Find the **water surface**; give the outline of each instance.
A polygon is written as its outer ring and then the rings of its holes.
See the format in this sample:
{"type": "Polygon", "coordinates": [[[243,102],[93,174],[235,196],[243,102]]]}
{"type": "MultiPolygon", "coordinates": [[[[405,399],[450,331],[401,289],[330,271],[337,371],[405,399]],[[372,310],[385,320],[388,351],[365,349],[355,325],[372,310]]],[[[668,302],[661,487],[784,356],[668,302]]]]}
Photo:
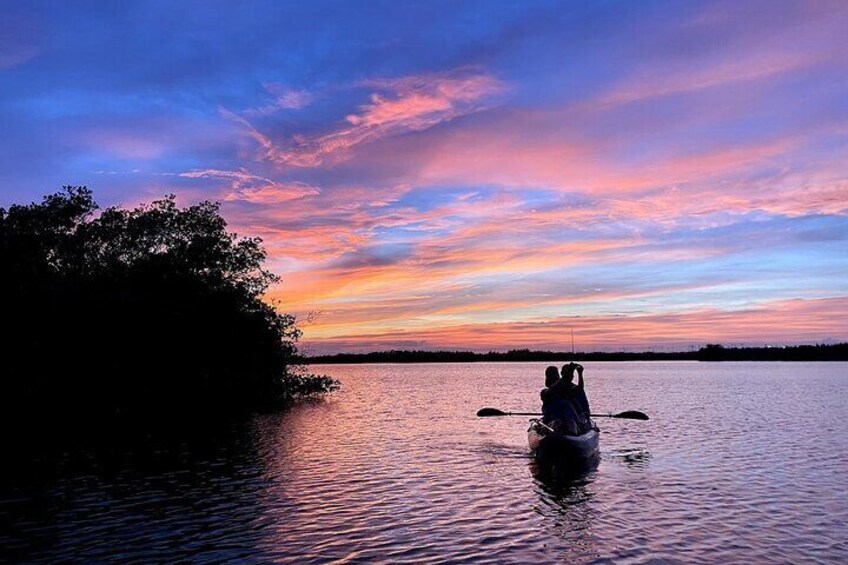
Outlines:
{"type": "Polygon", "coordinates": [[[481,406],[527,411],[536,410],[545,364],[350,365],[315,368],[342,380],[343,390],[326,401],[299,406],[278,415],[265,415],[196,437],[70,451],[43,462],[17,461],[0,494],[0,544],[8,559],[35,563],[74,562],[330,563],[335,562],[449,563],[603,562],[848,562],[848,363],[586,363],[587,391],[595,412],[639,409],[651,415],[651,421],[600,420],[602,458],[596,469],[576,478],[553,477],[536,467],[526,448],[526,418],[474,418],[481,406]]]}

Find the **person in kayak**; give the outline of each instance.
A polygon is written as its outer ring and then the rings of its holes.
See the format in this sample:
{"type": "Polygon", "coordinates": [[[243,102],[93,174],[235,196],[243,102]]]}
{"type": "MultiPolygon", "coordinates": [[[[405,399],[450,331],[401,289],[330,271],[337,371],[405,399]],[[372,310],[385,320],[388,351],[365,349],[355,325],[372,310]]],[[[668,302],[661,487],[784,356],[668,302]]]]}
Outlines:
{"type": "Polygon", "coordinates": [[[561,372],[562,378],[568,383],[566,387],[571,398],[577,415],[578,428],[580,429],[580,433],[584,433],[594,427],[590,417],[590,408],[587,396],[585,392],[585,387],[583,374],[584,366],[572,362],[562,366],[561,372]],[[576,385],[573,383],[575,370],[578,376],[578,381],[576,385]]]}
{"type": "Polygon", "coordinates": [[[556,367],[551,366],[546,369],[545,376],[545,387],[540,394],[542,402],[543,422],[555,431],[568,435],[581,435],[581,417],[574,400],[574,394],[572,389],[576,388],[568,377],[561,376],[556,367]]]}

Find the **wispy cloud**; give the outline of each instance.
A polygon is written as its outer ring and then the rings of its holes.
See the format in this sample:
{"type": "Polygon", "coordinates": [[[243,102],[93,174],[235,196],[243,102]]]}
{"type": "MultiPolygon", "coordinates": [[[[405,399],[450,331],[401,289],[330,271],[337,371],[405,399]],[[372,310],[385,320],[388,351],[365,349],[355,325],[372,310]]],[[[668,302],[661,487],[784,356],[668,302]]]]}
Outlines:
{"type": "Polygon", "coordinates": [[[276,104],[279,108],[286,109],[301,109],[311,104],[314,99],[314,94],[304,89],[292,89],[281,85],[273,84],[266,84],[265,86],[268,91],[275,95],[276,99],[276,104]]]}
{"type": "Polygon", "coordinates": [[[722,59],[698,68],[675,71],[659,69],[643,73],[628,79],[616,89],[596,102],[600,106],[622,104],[664,96],[675,95],[728,85],[770,79],[828,60],[819,53],[802,53],[787,51],[785,52],[765,52],[753,57],[733,59],[722,59]]]}
{"type": "Polygon", "coordinates": [[[313,136],[294,135],[279,143],[274,143],[271,136],[262,133],[245,119],[230,112],[226,114],[245,126],[252,137],[260,144],[264,157],[278,164],[299,167],[318,167],[330,157],[360,145],[386,137],[413,131],[421,131],[487,107],[492,96],[503,91],[504,85],[491,75],[464,69],[447,73],[437,73],[390,79],[375,79],[362,82],[360,86],[374,90],[369,102],[345,118],[345,124],[328,133],[313,136]]]}
{"type": "Polygon", "coordinates": [[[0,52],[0,70],[10,68],[23,63],[33,58],[38,52],[38,50],[34,48],[24,48],[20,49],[11,49],[0,52]]]}
{"type": "Polygon", "coordinates": [[[273,98],[270,102],[261,106],[242,111],[242,114],[248,117],[262,117],[271,115],[282,110],[300,110],[310,105],[315,100],[315,95],[311,92],[305,89],[294,89],[281,85],[273,83],[269,83],[263,85],[266,90],[273,98]]]}
{"type": "Polygon", "coordinates": [[[262,237],[273,261],[287,271],[295,269],[303,275],[302,280],[311,277],[308,273],[329,262],[368,246],[378,238],[377,230],[411,224],[421,220],[410,209],[393,206],[411,187],[404,185],[382,187],[338,187],[303,198],[287,200],[284,206],[245,206],[249,201],[229,198],[226,210],[228,216],[241,230],[248,230],[262,237]]]}
{"type": "Polygon", "coordinates": [[[313,196],[321,193],[318,189],[302,182],[281,182],[252,174],[243,169],[234,171],[210,169],[196,170],[179,173],[178,177],[193,179],[209,179],[224,180],[228,185],[228,190],[224,191],[222,198],[226,201],[242,201],[257,204],[276,204],[309,196],[313,196]]]}
{"type": "Polygon", "coordinates": [[[38,42],[42,36],[40,27],[34,18],[25,17],[21,14],[16,14],[12,4],[0,7],[0,70],[8,69],[24,63],[36,57],[42,49],[38,42]]]}

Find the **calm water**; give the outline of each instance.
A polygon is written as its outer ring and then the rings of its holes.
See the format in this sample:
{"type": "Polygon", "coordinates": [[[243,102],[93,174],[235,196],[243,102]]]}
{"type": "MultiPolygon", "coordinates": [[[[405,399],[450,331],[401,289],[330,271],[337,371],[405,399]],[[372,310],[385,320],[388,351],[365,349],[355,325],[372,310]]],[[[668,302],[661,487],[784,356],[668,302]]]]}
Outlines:
{"type": "Polygon", "coordinates": [[[12,473],[0,491],[0,560],[35,562],[280,562],[284,563],[407,562],[597,562],[848,562],[848,364],[732,363],[721,364],[669,363],[586,363],[587,390],[595,412],[639,409],[652,416],[649,422],[600,420],[602,459],[597,469],[570,481],[541,474],[527,453],[524,417],[476,419],[473,413],[483,405],[515,410],[536,410],[544,364],[368,365],[318,367],[343,381],[343,391],[324,402],[301,406],[280,415],[259,417],[203,439],[124,445],[61,456],[43,465],[26,464],[27,473],[12,473]]]}

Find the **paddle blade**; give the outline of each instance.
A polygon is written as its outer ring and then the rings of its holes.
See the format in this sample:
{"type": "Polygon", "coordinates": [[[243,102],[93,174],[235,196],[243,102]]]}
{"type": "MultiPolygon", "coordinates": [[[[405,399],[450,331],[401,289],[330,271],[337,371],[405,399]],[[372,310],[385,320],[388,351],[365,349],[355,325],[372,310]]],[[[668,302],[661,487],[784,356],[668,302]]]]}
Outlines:
{"type": "Polygon", "coordinates": [[[628,411],[622,412],[613,416],[613,417],[620,418],[639,420],[649,420],[648,415],[644,413],[639,411],[632,410],[628,411]]]}
{"type": "Polygon", "coordinates": [[[477,417],[503,416],[507,416],[507,413],[495,408],[487,408],[489,407],[480,409],[477,413],[477,417]]]}

